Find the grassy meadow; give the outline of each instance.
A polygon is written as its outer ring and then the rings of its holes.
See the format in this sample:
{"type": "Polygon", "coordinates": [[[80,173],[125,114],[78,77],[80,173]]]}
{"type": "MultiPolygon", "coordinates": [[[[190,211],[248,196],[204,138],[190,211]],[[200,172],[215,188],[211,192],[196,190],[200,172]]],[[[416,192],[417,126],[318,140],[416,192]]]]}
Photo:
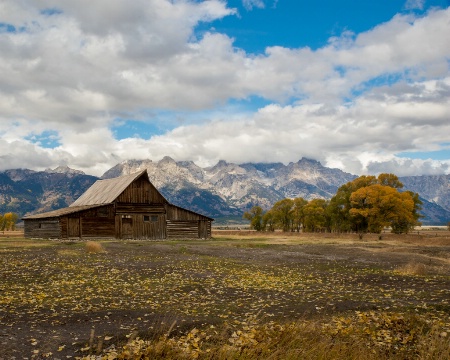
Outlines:
{"type": "Polygon", "coordinates": [[[254,359],[450,359],[450,232],[432,229],[407,235],[367,234],[361,239],[355,234],[258,233],[247,231],[214,231],[212,240],[172,241],[57,241],[24,239],[18,234],[0,235],[0,359],[254,359]]]}

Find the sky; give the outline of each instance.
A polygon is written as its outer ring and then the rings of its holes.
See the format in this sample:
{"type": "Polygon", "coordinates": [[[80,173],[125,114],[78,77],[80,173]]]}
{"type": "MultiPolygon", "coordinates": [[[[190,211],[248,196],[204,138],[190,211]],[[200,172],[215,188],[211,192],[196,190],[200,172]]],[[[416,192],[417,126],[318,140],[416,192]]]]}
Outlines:
{"type": "Polygon", "coordinates": [[[0,0],[0,170],[23,168],[38,170],[66,166],[99,176],[118,163],[130,159],[149,159],[157,161],[168,155],[178,161],[191,160],[201,167],[211,166],[222,160],[235,163],[258,162],[295,162],[304,157],[320,161],[323,165],[359,175],[386,172],[402,175],[450,174],[450,0],[307,0],[94,0],[0,0]]]}

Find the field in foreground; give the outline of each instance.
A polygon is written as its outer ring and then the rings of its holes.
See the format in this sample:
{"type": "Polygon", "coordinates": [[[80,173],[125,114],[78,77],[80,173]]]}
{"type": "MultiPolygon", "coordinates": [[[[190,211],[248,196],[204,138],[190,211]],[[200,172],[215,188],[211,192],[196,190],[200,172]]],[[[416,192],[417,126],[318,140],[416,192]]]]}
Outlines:
{"type": "Polygon", "coordinates": [[[26,240],[21,238],[0,238],[0,359],[46,358],[125,359],[155,358],[174,359],[358,359],[450,359],[450,233],[429,231],[413,235],[365,235],[361,241],[356,235],[306,234],[258,234],[250,232],[216,232],[210,241],[104,241],[97,243],[26,240]]]}

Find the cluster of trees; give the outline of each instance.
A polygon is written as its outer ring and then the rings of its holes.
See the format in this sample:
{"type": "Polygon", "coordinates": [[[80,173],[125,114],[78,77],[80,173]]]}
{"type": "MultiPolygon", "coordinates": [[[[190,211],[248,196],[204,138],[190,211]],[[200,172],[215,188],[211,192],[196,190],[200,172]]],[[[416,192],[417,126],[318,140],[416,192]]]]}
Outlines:
{"type": "Polygon", "coordinates": [[[315,199],[308,201],[302,198],[288,199],[283,199],[275,203],[270,210],[265,211],[259,206],[255,206],[248,212],[244,213],[243,217],[250,221],[250,226],[257,231],[272,231],[279,229],[286,231],[295,231],[314,232],[318,231],[339,232],[357,232],[362,233],[366,232],[379,233],[386,227],[390,227],[394,233],[406,233],[415,226],[419,225],[421,202],[418,194],[410,191],[399,192],[403,185],[395,174],[381,174],[377,177],[373,176],[362,176],[341,186],[331,200],[315,199]]]}
{"type": "Polygon", "coordinates": [[[15,230],[17,221],[18,221],[18,217],[17,213],[9,212],[4,214],[5,215],[0,214],[0,231],[2,231],[15,230]]]}

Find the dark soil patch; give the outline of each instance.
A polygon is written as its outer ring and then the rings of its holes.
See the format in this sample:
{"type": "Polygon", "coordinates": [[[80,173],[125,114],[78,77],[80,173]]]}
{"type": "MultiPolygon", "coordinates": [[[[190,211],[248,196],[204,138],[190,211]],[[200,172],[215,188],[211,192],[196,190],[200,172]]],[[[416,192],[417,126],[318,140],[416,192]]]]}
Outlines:
{"type": "Polygon", "coordinates": [[[101,242],[107,253],[86,254],[83,242],[71,243],[42,241],[42,246],[25,242],[23,247],[18,244],[0,244],[0,359],[46,358],[61,359],[93,354],[127,341],[130,336],[157,338],[171,329],[171,334],[180,334],[192,328],[243,320],[256,314],[261,321],[287,321],[311,317],[328,317],[343,312],[377,310],[434,312],[438,316],[450,316],[450,247],[442,243],[418,245],[409,239],[390,237],[381,242],[377,239],[361,241],[328,235],[316,243],[298,241],[305,236],[277,242],[276,236],[269,241],[264,238],[247,241],[223,238],[209,241],[157,242],[134,241],[124,242],[101,242]],[[399,269],[410,262],[423,264],[427,269],[427,275],[404,274],[399,269]]]}

